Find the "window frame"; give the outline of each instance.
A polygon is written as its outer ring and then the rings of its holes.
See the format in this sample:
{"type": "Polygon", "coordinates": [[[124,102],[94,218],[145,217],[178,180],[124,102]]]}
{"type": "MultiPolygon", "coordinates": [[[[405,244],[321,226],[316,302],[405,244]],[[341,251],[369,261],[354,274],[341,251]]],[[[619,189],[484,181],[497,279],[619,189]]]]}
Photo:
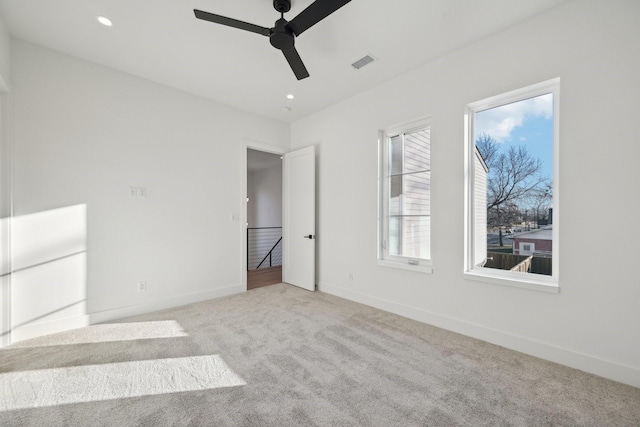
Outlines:
{"type": "Polygon", "coordinates": [[[559,112],[560,96],[560,79],[556,78],[511,91],[468,104],[465,109],[464,120],[465,157],[464,161],[465,181],[465,241],[464,272],[465,278],[495,284],[554,293],[559,293],[560,251],[560,241],[559,237],[560,223],[560,215],[559,202],[560,198],[559,169],[560,159],[559,155],[560,139],[559,130],[560,116],[559,112]],[[553,210],[552,247],[553,247],[552,272],[551,276],[494,269],[475,266],[473,262],[475,247],[474,235],[475,205],[475,166],[474,162],[475,148],[474,122],[476,113],[543,95],[552,93],[553,99],[553,200],[552,204],[553,210]]]}
{"type": "MultiPolygon", "coordinates": [[[[426,129],[431,130],[431,117],[425,117],[393,126],[379,131],[378,142],[378,256],[377,261],[378,265],[397,268],[425,273],[432,273],[431,234],[431,222],[429,228],[428,242],[430,258],[428,259],[389,254],[388,243],[389,239],[389,194],[390,190],[389,175],[391,167],[390,162],[390,144],[391,138],[404,134],[426,129]]],[[[431,187],[428,194],[431,202],[431,187]]],[[[431,168],[429,168],[429,177],[431,180],[431,168]]],[[[428,213],[431,219],[431,206],[428,213]]],[[[431,149],[431,138],[428,145],[431,149]]]]}

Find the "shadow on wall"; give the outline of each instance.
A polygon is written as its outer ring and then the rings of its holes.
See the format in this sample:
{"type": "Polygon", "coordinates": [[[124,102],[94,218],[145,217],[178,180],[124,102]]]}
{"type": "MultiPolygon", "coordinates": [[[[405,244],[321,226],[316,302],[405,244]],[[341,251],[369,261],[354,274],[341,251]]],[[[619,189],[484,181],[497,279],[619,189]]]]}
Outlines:
{"type": "Polygon", "coordinates": [[[13,217],[11,221],[11,250],[10,295],[11,337],[14,342],[45,334],[87,325],[86,314],[87,274],[87,204],[80,204],[51,210],[13,217]]]}

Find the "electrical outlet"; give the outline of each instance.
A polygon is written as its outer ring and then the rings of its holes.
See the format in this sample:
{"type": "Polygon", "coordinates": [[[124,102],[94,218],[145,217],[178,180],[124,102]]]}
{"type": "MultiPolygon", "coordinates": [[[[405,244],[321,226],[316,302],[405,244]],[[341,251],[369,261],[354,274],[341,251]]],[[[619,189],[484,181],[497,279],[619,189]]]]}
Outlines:
{"type": "Polygon", "coordinates": [[[145,187],[129,187],[128,192],[129,197],[134,198],[146,198],[147,196],[147,188],[145,187]]]}
{"type": "Polygon", "coordinates": [[[147,285],[146,281],[139,281],[137,284],[138,293],[139,292],[145,292],[147,289],[147,285]]]}

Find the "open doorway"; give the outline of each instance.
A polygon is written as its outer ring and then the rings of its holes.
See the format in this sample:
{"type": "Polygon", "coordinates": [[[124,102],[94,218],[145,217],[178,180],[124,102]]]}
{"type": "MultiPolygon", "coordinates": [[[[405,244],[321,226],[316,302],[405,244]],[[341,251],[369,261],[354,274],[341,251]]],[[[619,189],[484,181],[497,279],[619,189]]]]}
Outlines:
{"type": "Polygon", "coordinates": [[[247,148],[247,226],[246,230],[247,290],[282,282],[282,159],[280,155],[247,148]]]}

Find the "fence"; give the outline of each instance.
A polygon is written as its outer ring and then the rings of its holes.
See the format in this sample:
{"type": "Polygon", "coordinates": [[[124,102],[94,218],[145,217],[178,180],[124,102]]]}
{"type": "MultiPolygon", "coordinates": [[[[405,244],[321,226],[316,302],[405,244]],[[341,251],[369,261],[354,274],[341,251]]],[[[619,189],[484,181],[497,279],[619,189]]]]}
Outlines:
{"type": "Polygon", "coordinates": [[[533,260],[532,258],[531,272],[537,274],[552,275],[552,258],[548,257],[538,257],[534,255],[533,260]]]}
{"type": "Polygon", "coordinates": [[[256,269],[282,265],[282,227],[262,227],[258,228],[247,228],[247,271],[256,269]]]}
{"type": "MultiPolygon", "coordinates": [[[[506,270],[511,270],[519,266],[522,262],[527,260],[530,257],[523,255],[518,255],[502,253],[489,252],[487,256],[488,258],[486,263],[483,267],[490,268],[506,270]]],[[[518,268],[516,271],[523,271],[518,268]]]]}
{"type": "Polygon", "coordinates": [[[489,251],[487,261],[483,267],[490,268],[526,272],[537,274],[550,275],[552,274],[552,259],[548,257],[542,257],[522,255],[517,255],[505,253],[490,252],[489,251]]]}

